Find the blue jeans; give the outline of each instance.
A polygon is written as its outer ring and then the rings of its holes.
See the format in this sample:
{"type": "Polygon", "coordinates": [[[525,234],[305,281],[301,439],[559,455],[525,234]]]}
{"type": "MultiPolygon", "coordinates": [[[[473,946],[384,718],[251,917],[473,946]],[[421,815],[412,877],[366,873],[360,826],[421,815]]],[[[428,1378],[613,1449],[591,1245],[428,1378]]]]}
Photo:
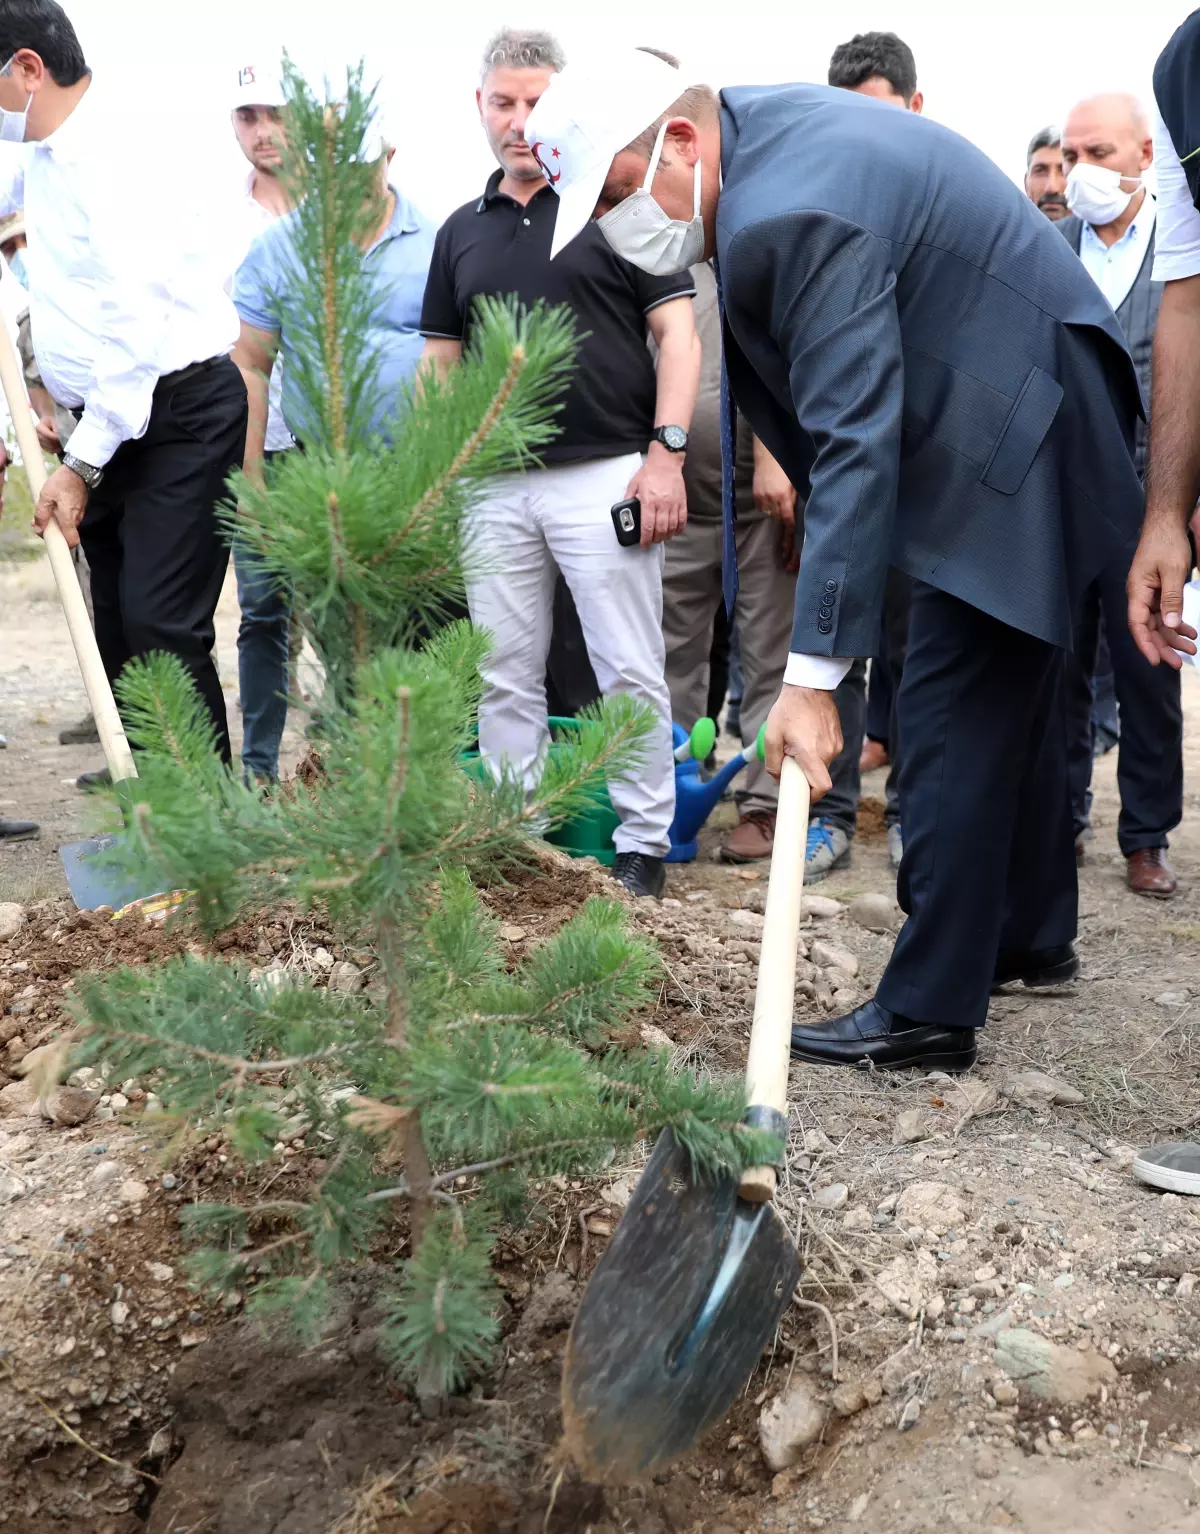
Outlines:
{"type": "Polygon", "coordinates": [[[239,684],[243,721],[242,762],[247,783],[254,779],[272,781],[278,777],[278,758],[287,715],[290,598],[253,552],[235,541],[233,553],[241,618],[238,635],[239,684]]]}

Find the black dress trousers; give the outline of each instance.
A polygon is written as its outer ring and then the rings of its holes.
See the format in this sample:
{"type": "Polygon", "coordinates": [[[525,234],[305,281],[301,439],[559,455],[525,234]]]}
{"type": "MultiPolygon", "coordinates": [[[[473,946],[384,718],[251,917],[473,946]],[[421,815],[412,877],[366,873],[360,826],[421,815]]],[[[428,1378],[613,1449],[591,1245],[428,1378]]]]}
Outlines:
{"type": "Polygon", "coordinates": [[[1093,677],[1096,671],[1102,613],[1107,636],[1120,718],[1117,774],[1120,799],[1118,842],[1125,857],[1138,849],[1167,847],[1169,833],[1179,825],[1183,811],[1183,720],[1180,673],[1167,665],[1152,666],[1139,651],[1127,624],[1126,580],[1136,546],[1132,543],[1119,558],[1111,562],[1085,591],[1076,627],[1075,653],[1066,660],[1069,768],[1075,833],[1082,832],[1089,820],[1089,794],[1093,765],[1093,677]]]}
{"type": "Polygon", "coordinates": [[[990,984],[999,951],[1048,949],[1074,940],[1077,920],[1077,878],[1067,779],[1063,652],[923,583],[914,582],[908,644],[897,707],[904,743],[899,788],[904,851],[897,894],[908,917],[876,993],[883,1007],[919,1022],[965,1028],[980,1028],[986,1019],[990,984]]]}
{"type": "Polygon", "coordinates": [[[108,677],[114,683],[128,660],[161,650],[177,656],[190,671],[212,717],[224,760],[232,759],[225,704],[212,652],[215,640],[214,616],[228,563],[229,545],[216,516],[230,473],[242,463],[247,421],[247,399],[243,377],[230,359],[223,358],[176,380],[163,380],[155,391],[148,428],[141,438],[123,443],[109,462],[101,485],[92,493],[79,532],[91,572],[96,635],[108,677]]]}

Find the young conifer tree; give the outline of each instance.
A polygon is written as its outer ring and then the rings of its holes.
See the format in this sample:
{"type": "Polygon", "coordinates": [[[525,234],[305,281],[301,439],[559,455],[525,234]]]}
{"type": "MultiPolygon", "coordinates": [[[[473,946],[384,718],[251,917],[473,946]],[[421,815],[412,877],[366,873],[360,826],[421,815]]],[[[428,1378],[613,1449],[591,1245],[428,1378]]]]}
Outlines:
{"type": "Polygon", "coordinates": [[[290,587],[334,683],[323,704],[319,769],[266,796],[219,762],[207,713],[178,662],[159,655],[126,670],[121,693],[140,772],[124,861],[191,895],[180,915],[209,934],[284,899],[324,910],[346,942],[370,949],[379,967],[367,994],[339,995],[298,970],[259,974],[199,955],[81,980],[76,1008],[86,1030],[82,1058],[110,1062],[116,1077],[151,1074],[168,1113],[183,1126],[223,1123],[248,1163],[266,1158],[295,1104],[328,1139],[325,1170],[307,1198],[188,1207],[199,1283],[245,1293],[257,1313],[287,1312],[309,1336],[319,1331],[338,1270],[367,1258],[399,1217],[410,1236],[386,1297],[388,1348],[425,1400],[453,1391],[486,1356],[497,1332],[489,1253],[499,1224],[518,1215],[531,1179],[588,1173],[669,1125],[702,1170],[756,1164],[776,1153],[770,1138],[741,1127],[742,1094],[674,1072],[663,1055],[617,1048],[611,1039],[649,998],[657,967],[653,946],[627,929],[620,903],[595,900],[514,970],[476,883],[529,854],[529,836],[578,809],[600,776],[635,770],[649,722],[627,699],[608,702],[550,756],[537,794],[466,771],[487,636],[453,623],[418,650],[407,641],[460,587],[460,526],[482,481],[529,464],[552,435],[555,401],[573,357],[568,317],[486,303],[463,366],[402,397],[390,446],[373,439],[361,419],[373,369],[361,341],[374,297],[358,238],[379,215],[376,172],[359,154],[374,104],[358,69],[331,102],[288,71],[289,162],[299,197],[294,251],[311,318],[297,375],[314,424],[303,449],[273,462],[261,486],[238,480],[236,528],[290,587]]]}

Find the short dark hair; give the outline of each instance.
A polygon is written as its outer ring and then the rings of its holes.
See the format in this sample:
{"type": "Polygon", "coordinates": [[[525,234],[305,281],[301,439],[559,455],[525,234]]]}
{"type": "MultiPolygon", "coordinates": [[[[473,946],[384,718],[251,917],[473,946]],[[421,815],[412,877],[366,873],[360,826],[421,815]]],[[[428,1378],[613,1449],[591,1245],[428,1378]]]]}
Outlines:
{"type": "Polygon", "coordinates": [[[1030,142],[1027,150],[1026,167],[1027,173],[1031,166],[1034,155],[1041,149],[1051,147],[1058,147],[1061,142],[1061,131],[1056,127],[1050,124],[1034,135],[1030,142]]]}
{"type": "Polygon", "coordinates": [[[828,83],[832,86],[853,90],[871,78],[881,76],[906,103],[910,103],[917,89],[917,73],[914,55],[910,47],[893,32],[870,32],[856,35],[835,49],[829,66],[828,83]]]}
{"type": "Polygon", "coordinates": [[[27,49],[38,54],[54,82],[61,87],[73,86],[90,73],[74,27],[62,7],[53,0],[0,0],[0,68],[9,61],[18,50],[27,49]]]}

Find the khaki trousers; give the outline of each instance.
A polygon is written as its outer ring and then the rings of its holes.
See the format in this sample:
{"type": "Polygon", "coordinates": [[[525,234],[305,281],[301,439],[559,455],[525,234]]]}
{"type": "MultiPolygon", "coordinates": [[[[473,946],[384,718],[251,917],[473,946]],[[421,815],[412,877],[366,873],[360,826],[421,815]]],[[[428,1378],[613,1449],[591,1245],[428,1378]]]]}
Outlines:
{"type": "MultiPolygon", "coordinates": [[[[663,586],[663,626],[666,645],[666,674],[674,721],[689,730],[706,709],[714,619],[721,596],[722,527],[719,520],[690,517],[683,533],[667,542],[663,586]]],[[[743,745],[752,743],[782,687],[793,624],[795,576],[784,571],[779,560],[780,525],[756,511],[738,516],[737,527],[739,586],[736,615],[746,687],[741,712],[743,745]]],[[[761,764],[753,764],[738,780],[737,801],[740,813],[777,807],[777,786],[761,764]]]]}

